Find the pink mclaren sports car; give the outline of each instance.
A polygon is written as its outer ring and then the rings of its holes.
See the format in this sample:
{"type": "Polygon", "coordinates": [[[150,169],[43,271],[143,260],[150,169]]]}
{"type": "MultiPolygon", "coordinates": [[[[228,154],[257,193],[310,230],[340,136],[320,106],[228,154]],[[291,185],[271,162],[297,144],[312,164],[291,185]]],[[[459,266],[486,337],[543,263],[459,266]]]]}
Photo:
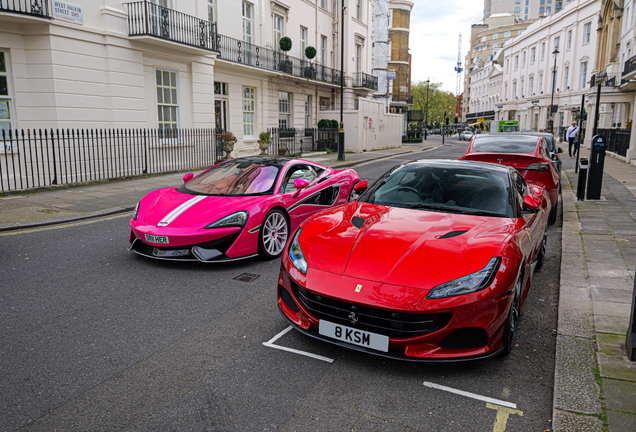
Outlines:
{"type": "Polygon", "coordinates": [[[183,186],[158,189],[144,196],[137,205],[130,221],[129,249],[141,255],[158,259],[210,262],[229,261],[260,255],[270,259],[281,255],[291,233],[307,218],[322,210],[345,203],[360,190],[366,188],[366,181],[362,183],[356,172],[350,169],[336,170],[309,161],[279,157],[258,156],[227,160],[214,166],[195,177],[186,173],[183,186]]]}

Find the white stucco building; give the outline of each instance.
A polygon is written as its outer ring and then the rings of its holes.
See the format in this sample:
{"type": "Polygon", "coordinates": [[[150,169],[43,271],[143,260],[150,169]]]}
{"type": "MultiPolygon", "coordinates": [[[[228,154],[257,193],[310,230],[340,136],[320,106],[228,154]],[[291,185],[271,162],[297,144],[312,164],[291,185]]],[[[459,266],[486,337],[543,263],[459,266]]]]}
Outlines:
{"type": "Polygon", "coordinates": [[[582,96],[587,94],[596,51],[597,19],[600,7],[600,0],[573,0],[564,4],[564,8],[558,14],[541,19],[531,25],[520,35],[505,43],[503,54],[503,82],[502,103],[496,106],[497,116],[502,120],[518,120],[521,129],[543,130],[548,127],[549,110],[553,96],[553,106],[557,107],[554,116],[555,133],[559,133],[560,128],[567,127],[572,120],[572,110],[581,106],[582,96]],[[556,75],[553,74],[556,60],[556,75]],[[559,54],[553,54],[556,48],[559,54]]]}
{"type": "MultiPolygon", "coordinates": [[[[469,112],[474,113],[481,113],[487,121],[489,119],[500,120],[494,116],[496,108],[501,102],[503,70],[500,64],[502,56],[503,49],[498,48],[489,57],[488,61],[482,66],[476,67],[470,74],[470,94],[472,95],[469,112]]],[[[470,117],[468,121],[477,121],[476,117],[470,117]]]]}
{"type": "MultiPolygon", "coordinates": [[[[234,132],[238,139],[234,154],[240,156],[258,153],[258,134],[272,127],[291,128],[315,127],[320,119],[339,119],[341,18],[339,1],[331,0],[156,0],[125,2],[121,0],[73,0],[69,2],[38,1],[0,2],[0,126],[6,130],[42,128],[220,128],[234,132]],[[278,50],[280,39],[286,36],[292,39],[292,48],[286,55],[278,50]],[[307,46],[315,47],[317,54],[311,62],[303,52],[307,46]],[[65,5],[67,16],[61,15],[52,3],[65,5]]],[[[344,18],[344,98],[346,150],[357,151],[401,145],[401,116],[385,114],[383,103],[370,98],[377,87],[377,79],[371,75],[372,19],[371,0],[344,0],[348,10],[344,18]]]]}

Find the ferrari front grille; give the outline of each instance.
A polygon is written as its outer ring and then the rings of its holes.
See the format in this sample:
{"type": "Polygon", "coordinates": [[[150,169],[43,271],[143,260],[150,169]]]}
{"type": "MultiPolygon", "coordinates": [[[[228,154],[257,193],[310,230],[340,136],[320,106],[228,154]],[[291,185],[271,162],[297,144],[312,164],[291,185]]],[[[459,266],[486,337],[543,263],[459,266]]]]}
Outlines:
{"type": "Polygon", "coordinates": [[[341,301],[310,292],[297,284],[290,279],[293,293],[307,311],[316,318],[355,328],[388,336],[392,338],[405,339],[421,336],[443,328],[449,323],[452,317],[452,313],[438,314],[425,314],[407,313],[399,311],[388,311],[341,301]],[[355,324],[350,320],[351,312],[355,312],[355,324]]]}

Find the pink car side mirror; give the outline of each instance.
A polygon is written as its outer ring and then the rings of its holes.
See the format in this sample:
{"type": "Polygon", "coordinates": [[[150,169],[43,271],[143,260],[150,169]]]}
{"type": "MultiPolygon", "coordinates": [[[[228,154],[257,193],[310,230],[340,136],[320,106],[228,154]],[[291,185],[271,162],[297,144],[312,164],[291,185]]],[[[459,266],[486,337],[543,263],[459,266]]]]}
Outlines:
{"type": "Polygon", "coordinates": [[[305,188],[309,185],[309,182],[307,180],[303,179],[295,179],[294,182],[294,187],[298,190],[305,188]]]}
{"type": "Polygon", "coordinates": [[[368,187],[368,181],[366,180],[364,180],[354,185],[353,189],[357,192],[364,192],[368,187]]]}
{"type": "Polygon", "coordinates": [[[188,182],[194,177],[193,173],[188,173],[183,176],[183,180],[184,184],[188,182]]]}

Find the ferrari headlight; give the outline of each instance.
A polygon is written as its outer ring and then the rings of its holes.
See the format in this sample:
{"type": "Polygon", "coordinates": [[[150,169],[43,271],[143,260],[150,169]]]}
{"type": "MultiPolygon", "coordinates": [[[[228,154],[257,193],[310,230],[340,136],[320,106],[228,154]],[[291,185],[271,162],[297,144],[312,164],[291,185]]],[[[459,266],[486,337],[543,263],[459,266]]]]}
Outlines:
{"type": "Polygon", "coordinates": [[[486,288],[491,281],[493,275],[497,270],[500,262],[500,258],[492,258],[484,269],[474,273],[441,285],[432,289],[427,296],[428,299],[435,299],[451,297],[463,295],[476,292],[486,288]]]}
{"type": "Polygon", "coordinates": [[[304,255],[300,247],[298,239],[302,229],[299,229],[294,237],[290,247],[288,255],[293,265],[300,271],[304,274],[307,274],[308,265],[304,255]]]}
{"type": "Polygon", "coordinates": [[[138,202],[134,210],[132,218],[135,220],[137,220],[139,208],[140,203],[138,202]]]}
{"type": "Polygon", "coordinates": [[[247,221],[248,217],[248,211],[240,211],[235,213],[231,214],[212,223],[205,227],[207,229],[213,228],[232,227],[240,227],[244,226],[247,221]]]}

